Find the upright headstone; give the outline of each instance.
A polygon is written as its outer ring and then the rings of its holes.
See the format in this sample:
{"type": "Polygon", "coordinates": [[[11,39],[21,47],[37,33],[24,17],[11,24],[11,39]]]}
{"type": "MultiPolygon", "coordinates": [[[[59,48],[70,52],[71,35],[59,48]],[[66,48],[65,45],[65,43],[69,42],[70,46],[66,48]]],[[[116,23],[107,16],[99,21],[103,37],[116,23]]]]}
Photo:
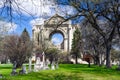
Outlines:
{"type": "Polygon", "coordinates": [[[46,70],[50,69],[49,66],[49,60],[47,59],[45,63],[44,69],[46,70]]]}
{"type": "Polygon", "coordinates": [[[27,74],[26,67],[26,65],[23,65],[22,68],[23,69],[19,71],[19,74],[27,74]]]}
{"type": "Polygon", "coordinates": [[[12,76],[17,75],[16,68],[17,64],[16,60],[15,62],[14,60],[13,67],[11,74],[12,76]]]}
{"type": "Polygon", "coordinates": [[[23,70],[23,74],[27,74],[26,65],[23,65],[22,70],[23,70]]]}
{"type": "Polygon", "coordinates": [[[32,70],[32,58],[30,56],[29,61],[29,72],[33,71],[32,70]]]}
{"type": "Polygon", "coordinates": [[[117,70],[119,70],[120,72],[120,61],[119,59],[119,64],[117,70]]]}
{"type": "Polygon", "coordinates": [[[35,72],[40,70],[41,68],[41,62],[39,57],[37,57],[36,62],[34,65],[34,70],[35,72]]]}
{"type": "Polygon", "coordinates": [[[58,69],[59,68],[58,61],[56,64],[56,69],[58,69]]]}
{"type": "Polygon", "coordinates": [[[55,70],[55,63],[53,61],[51,65],[51,70],[55,70]]]}
{"type": "Polygon", "coordinates": [[[8,59],[7,64],[8,64],[12,63],[10,61],[10,59],[8,59]]]}

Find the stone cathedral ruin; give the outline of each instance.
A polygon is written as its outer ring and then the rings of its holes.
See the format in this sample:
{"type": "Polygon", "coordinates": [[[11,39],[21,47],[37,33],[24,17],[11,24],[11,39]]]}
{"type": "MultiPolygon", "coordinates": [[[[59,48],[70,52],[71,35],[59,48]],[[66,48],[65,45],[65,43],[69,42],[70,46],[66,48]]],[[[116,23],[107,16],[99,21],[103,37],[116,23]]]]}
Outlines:
{"type": "Polygon", "coordinates": [[[63,37],[63,40],[61,44],[56,46],[54,47],[56,47],[63,51],[68,52],[71,50],[71,46],[73,37],[73,33],[75,29],[75,25],[74,27],[71,23],[71,21],[64,22],[64,23],[57,27],[57,23],[64,20],[64,18],[57,14],[55,14],[55,15],[43,22],[45,23],[41,24],[34,24],[33,27],[32,31],[33,33],[33,39],[34,43],[36,46],[40,46],[42,43],[43,47],[45,45],[47,45],[47,47],[51,47],[51,45],[53,45],[51,41],[51,37],[56,33],[60,33],[63,37]]]}

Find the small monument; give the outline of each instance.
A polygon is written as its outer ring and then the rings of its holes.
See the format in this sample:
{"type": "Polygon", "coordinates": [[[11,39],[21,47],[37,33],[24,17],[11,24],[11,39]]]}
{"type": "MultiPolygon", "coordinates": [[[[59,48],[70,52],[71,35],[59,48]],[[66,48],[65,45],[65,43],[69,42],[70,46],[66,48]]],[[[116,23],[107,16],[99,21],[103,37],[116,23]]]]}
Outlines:
{"type": "Polygon", "coordinates": [[[45,55],[43,51],[42,56],[42,60],[41,62],[39,57],[38,56],[36,62],[34,66],[34,71],[45,70],[49,69],[48,63],[49,62],[45,61],[45,55]]]}
{"type": "Polygon", "coordinates": [[[10,59],[8,59],[7,64],[8,64],[12,63],[10,61],[10,59]]]}
{"type": "Polygon", "coordinates": [[[12,76],[17,75],[16,68],[17,64],[16,60],[15,62],[14,60],[13,67],[11,74],[12,76]]]}
{"type": "Polygon", "coordinates": [[[55,70],[55,62],[53,61],[51,65],[51,70],[55,70]]]}
{"type": "Polygon", "coordinates": [[[57,69],[59,68],[58,61],[55,66],[56,66],[56,70],[57,69]]]}
{"type": "Polygon", "coordinates": [[[41,68],[41,62],[39,57],[37,57],[36,62],[34,65],[34,70],[35,72],[40,70],[41,68]]]}
{"type": "Polygon", "coordinates": [[[32,58],[30,56],[29,61],[29,72],[33,71],[32,70],[32,58]]]}
{"type": "Polygon", "coordinates": [[[23,69],[19,71],[19,74],[27,74],[26,67],[26,65],[23,65],[22,68],[23,69]]]}
{"type": "Polygon", "coordinates": [[[119,59],[119,64],[117,70],[120,71],[120,61],[119,59]]]}
{"type": "Polygon", "coordinates": [[[48,65],[50,64],[48,63],[50,63],[48,59],[47,59],[45,63],[44,69],[47,70],[49,70],[50,69],[48,65]]]}

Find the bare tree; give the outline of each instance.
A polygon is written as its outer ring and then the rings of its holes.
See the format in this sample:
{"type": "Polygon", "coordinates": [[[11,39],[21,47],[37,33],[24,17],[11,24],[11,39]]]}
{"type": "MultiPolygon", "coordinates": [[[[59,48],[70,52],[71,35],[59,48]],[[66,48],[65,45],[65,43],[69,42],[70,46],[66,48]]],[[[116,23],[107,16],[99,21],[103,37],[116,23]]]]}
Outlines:
{"type": "Polygon", "coordinates": [[[24,42],[21,38],[21,37],[14,35],[10,36],[8,36],[6,40],[5,38],[5,45],[4,43],[5,48],[5,52],[7,56],[8,56],[11,62],[14,63],[15,60],[17,63],[17,67],[21,67],[23,63],[24,63],[27,58],[31,56],[32,46],[31,42],[30,41],[26,41],[24,42]]]}
{"type": "Polygon", "coordinates": [[[94,64],[101,65],[104,60],[105,59],[101,59],[103,58],[105,54],[104,55],[105,51],[105,47],[103,39],[99,33],[92,27],[90,26],[92,25],[84,23],[84,20],[81,24],[81,26],[84,26],[80,29],[83,29],[81,30],[82,32],[82,36],[84,40],[84,49],[85,51],[89,51],[89,54],[91,54],[94,60],[94,64]]]}
{"type": "Polygon", "coordinates": [[[0,37],[0,59],[1,63],[5,63],[6,61],[7,56],[5,55],[4,48],[4,37],[0,37]]]}
{"type": "MultiPolygon", "coordinates": [[[[90,23],[92,26],[102,37],[103,38],[106,49],[106,67],[109,68],[111,67],[110,58],[111,60],[110,56],[110,52],[112,45],[113,44],[111,44],[114,37],[115,31],[117,29],[119,34],[120,30],[119,32],[119,22],[120,24],[119,20],[120,16],[119,17],[120,13],[119,15],[120,11],[119,9],[120,1],[118,0],[108,0],[102,1],[104,0],[98,0],[97,2],[93,0],[90,1],[86,0],[69,0],[65,3],[68,5],[72,6],[76,9],[77,13],[76,11],[77,14],[73,15],[71,15],[68,17],[67,18],[65,21],[68,20],[75,18],[81,17],[85,17],[83,18],[86,19],[88,23],[90,23]],[[101,25],[99,25],[98,20],[107,21],[108,21],[110,25],[109,26],[109,30],[106,28],[101,28],[101,25]]],[[[62,3],[60,2],[60,4],[64,4],[62,3]]],[[[58,3],[59,5],[59,0],[58,3]]]]}

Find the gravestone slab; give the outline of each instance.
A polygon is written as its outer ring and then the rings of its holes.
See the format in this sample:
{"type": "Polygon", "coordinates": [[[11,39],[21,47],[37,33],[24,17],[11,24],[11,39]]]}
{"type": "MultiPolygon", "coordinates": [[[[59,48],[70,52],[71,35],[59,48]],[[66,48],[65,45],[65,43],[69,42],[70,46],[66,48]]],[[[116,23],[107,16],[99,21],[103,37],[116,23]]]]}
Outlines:
{"type": "Polygon", "coordinates": [[[39,57],[37,57],[36,63],[34,65],[34,70],[35,72],[40,70],[41,68],[41,62],[39,57]]]}
{"type": "Polygon", "coordinates": [[[56,70],[57,69],[59,68],[58,61],[55,66],[56,66],[56,70]]]}
{"type": "Polygon", "coordinates": [[[44,68],[44,70],[49,70],[50,69],[48,65],[49,65],[49,61],[47,60],[46,60],[44,68]]]}
{"type": "Polygon", "coordinates": [[[55,70],[55,63],[53,61],[51,65],[51,70],[55,70]]]}
{"type": "Polygon", "coordinates": [[[19,71],[19,74],[27,74],[26,67],[24,64],[22,67],[22,70],[19,71]]]}

